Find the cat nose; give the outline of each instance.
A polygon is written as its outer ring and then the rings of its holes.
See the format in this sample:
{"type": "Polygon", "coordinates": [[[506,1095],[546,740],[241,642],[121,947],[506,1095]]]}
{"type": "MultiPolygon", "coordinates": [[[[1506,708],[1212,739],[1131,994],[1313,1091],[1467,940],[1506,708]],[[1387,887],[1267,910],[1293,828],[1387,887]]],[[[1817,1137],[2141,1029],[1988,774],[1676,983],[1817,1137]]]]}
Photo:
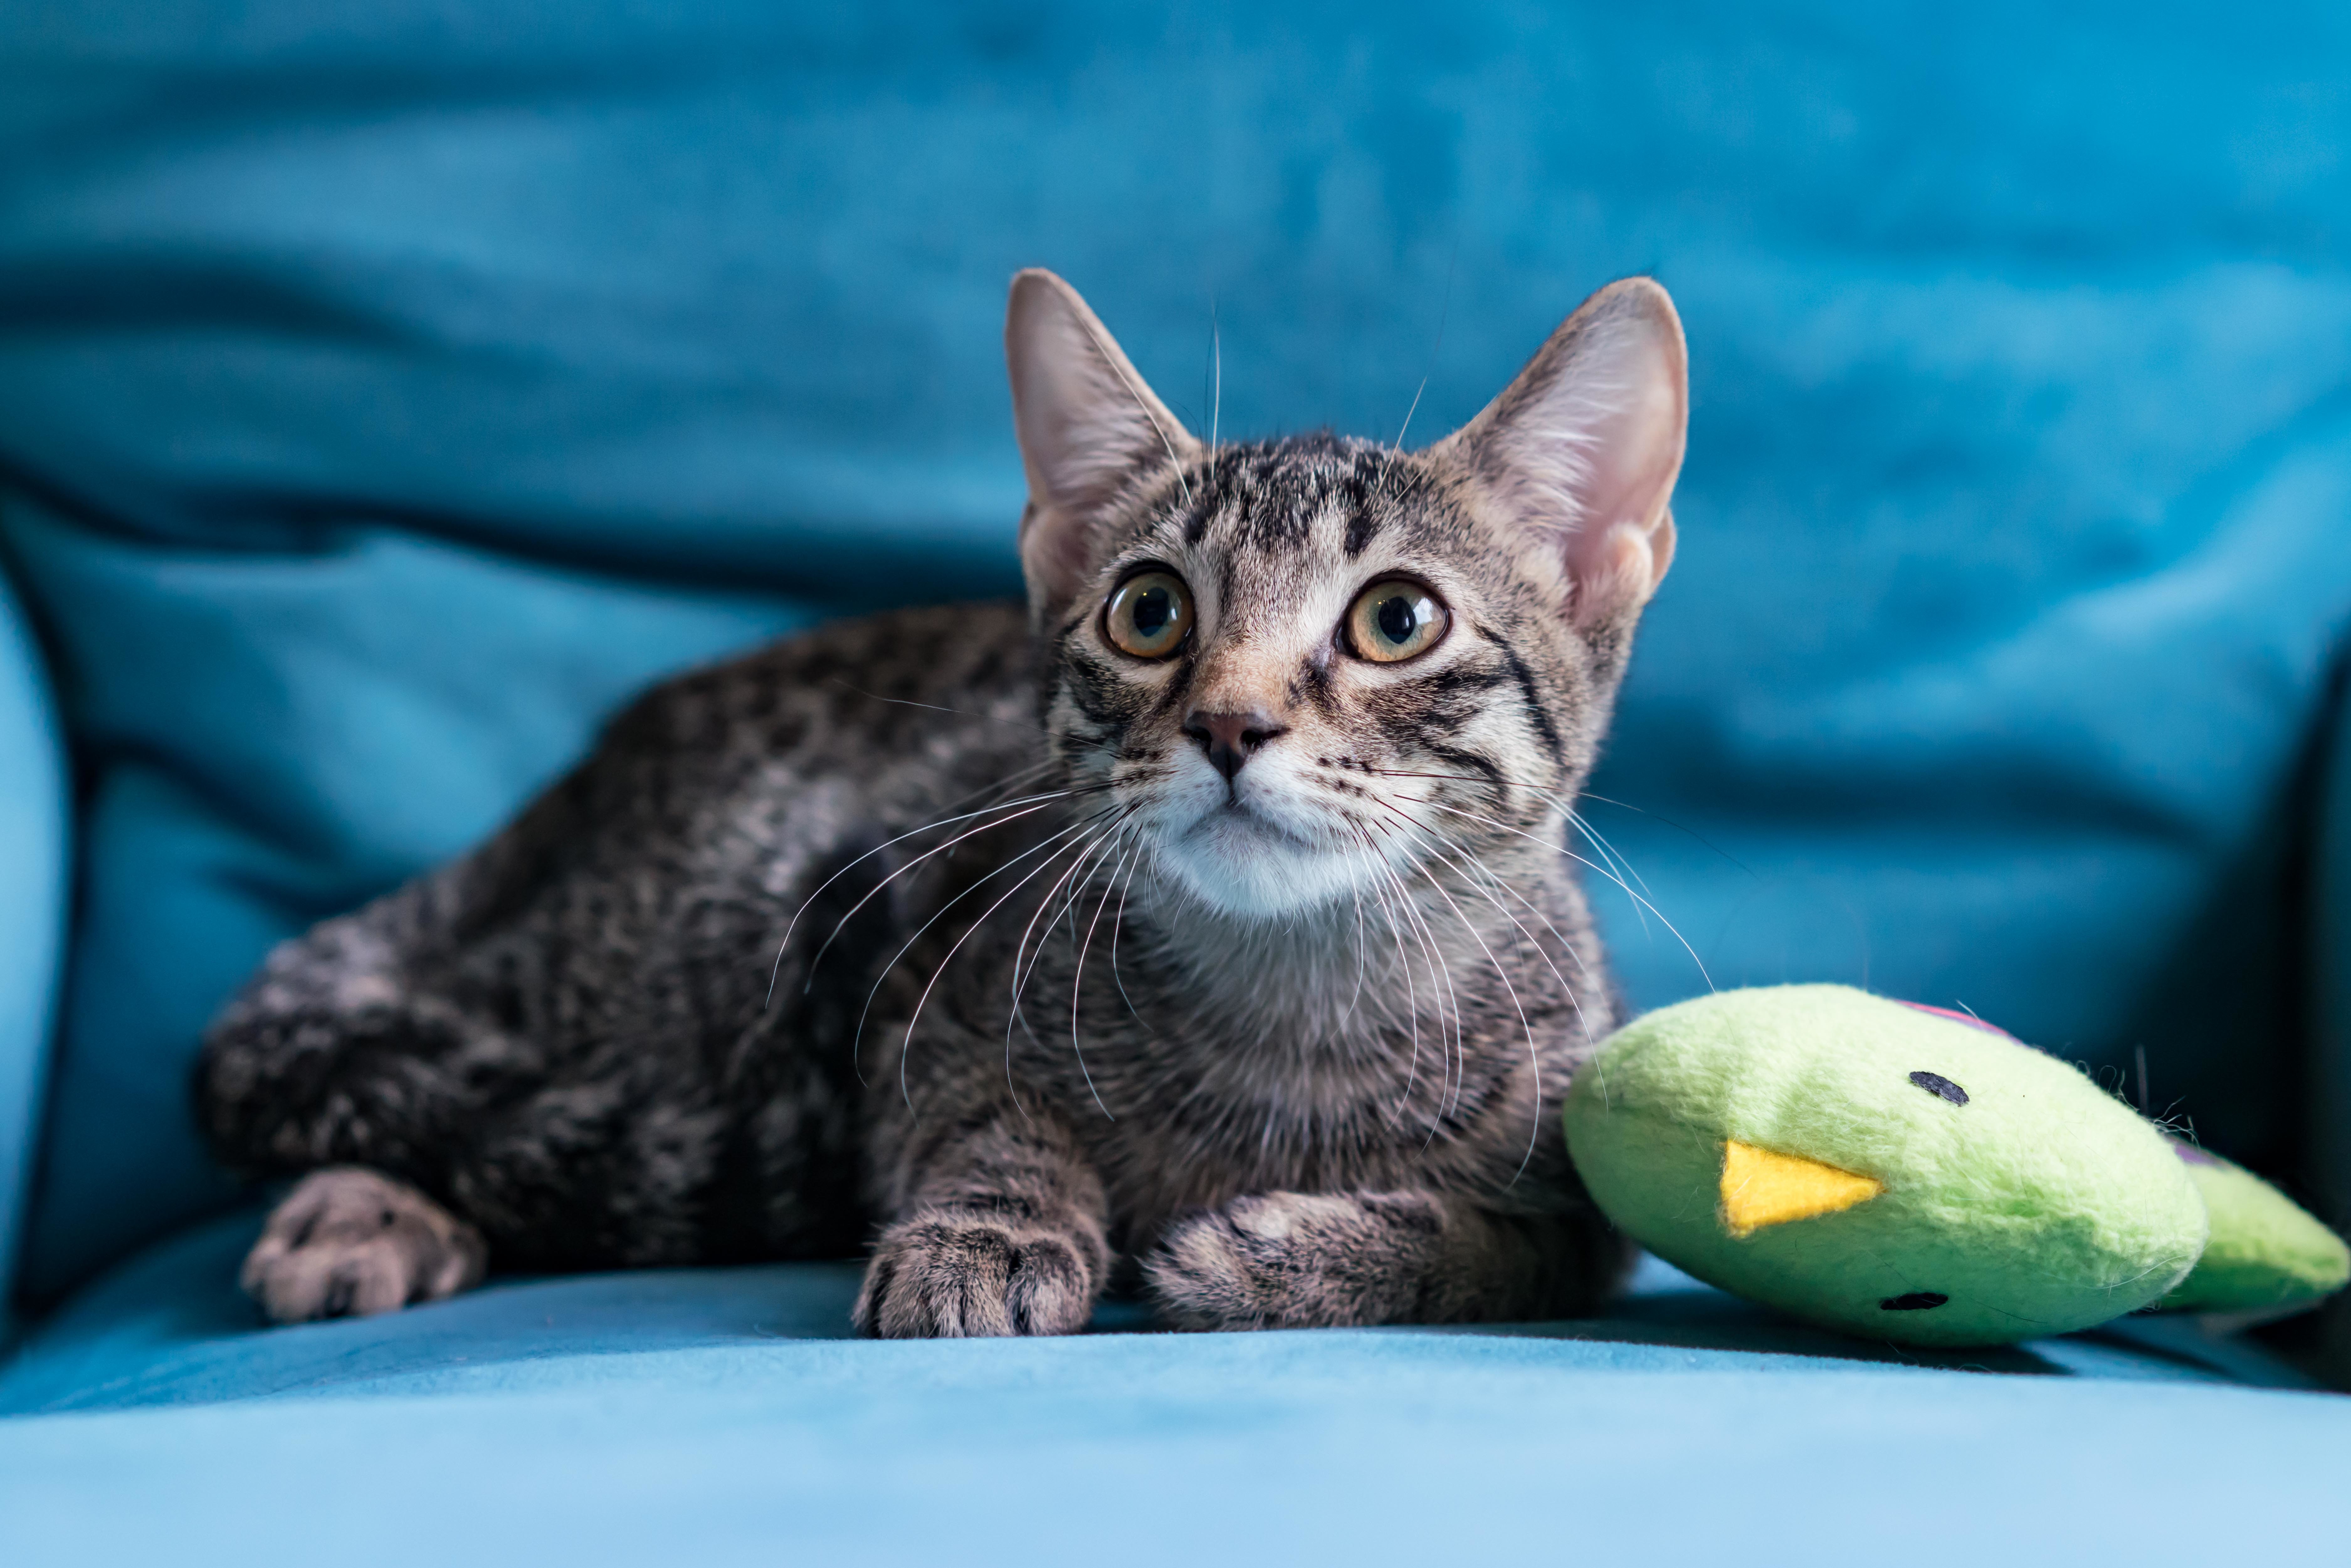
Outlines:
{"type": "Polygon", "coordinates": [[[1287,727],[1262,712],[1210,712],[1196,710],[1184,721],[1183,732],[1202,745],[1212,766],[1229,781],[1234,779],[1251,755],[1270,739],[1287,732],[1287,727]]]}

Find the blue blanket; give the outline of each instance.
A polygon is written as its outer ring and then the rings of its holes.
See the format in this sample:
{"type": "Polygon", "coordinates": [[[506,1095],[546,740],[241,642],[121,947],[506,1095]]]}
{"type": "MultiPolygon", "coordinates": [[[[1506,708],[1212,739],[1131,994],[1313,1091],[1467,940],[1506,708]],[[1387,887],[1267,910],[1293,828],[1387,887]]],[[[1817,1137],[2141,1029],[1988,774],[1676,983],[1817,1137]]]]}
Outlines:
{"type": "Polygon", "coordinates": [[[643,681],[820,618],[893,601],[1008,591],[1021,490],[997,347],[1005,280],[1041,263],[1075,281],[1184,418],[1228,436],[1324,424],[1417,443],[1468,417],[1587,290],[1626,272],[1659,275],[1684,311],[1696,387],[1677,564],[1647,621],[1591,815],[1604,922],[1631,999],[1653,1006],[1717,985],[1826,978],[1984,1013],[2342,1216],[2351,1211],[2351,769],[2339,706],[2351,596],[2351,44],[2336,7],[1743,5],[1198,4],[1163,8],[923,0],[836,7],[743,0],[57,0],[0,7],[0,558],[27,631],[0,619],[0,1258],[33,1334],[1,1385],[0,1558],[257,1558],[1447,1561],[1615,1551],[1635,1561],[1976,1562],[2030,1539],[2051,1561],[2328,1560],[2341,1542],[2342,1414],[2269,1365],[2154,1328],[2025,1353],[2009,1376],[1890,1364],[1667,1288],[1606,1322],[1559,1329],[879,1347],[838,1343],[839,1269],[517,1283],[407,1318],[258,1334],[226,1291],[243,1193],[204,1158],[183,1095],[203,1021],[271,943],[464,847],[556,773],[643,681]]]}
{"type": "Polygon", "coordinates": [[[2182,1322],[2135,1319],[2106,1332],[1964,1356],[1922,1356],[1801,1328],[1650,1264],[1609,1319],[1539,1326],[1195,1335],[1149,1333],[1140,1311],[1113,1302],[1086,1337],[1052,1341],[882,1343],[844,1339],[855,1266],[814,1264],[511,1282],[394,1317],[265,1332],[228,1282],[256,1220],[218,1220],[110,1277],[46,1326],[0,1381],[0,1540],[16,1562],[240,1563],[330,1551],[339,1563],[1451,1563],[1623,1553],[1629,1562],[1712,1563],[1745,1557],[1828,1564],[1974,1563],[2028,1531],[2048,1562],[2229,1563],[2253,1538],[2269,1563],[2331,1562],[2342,1541],[2341,1457],[2351,1450],[2351,1403],[2310,1392],[2280,1364],[2182,1322]]]}

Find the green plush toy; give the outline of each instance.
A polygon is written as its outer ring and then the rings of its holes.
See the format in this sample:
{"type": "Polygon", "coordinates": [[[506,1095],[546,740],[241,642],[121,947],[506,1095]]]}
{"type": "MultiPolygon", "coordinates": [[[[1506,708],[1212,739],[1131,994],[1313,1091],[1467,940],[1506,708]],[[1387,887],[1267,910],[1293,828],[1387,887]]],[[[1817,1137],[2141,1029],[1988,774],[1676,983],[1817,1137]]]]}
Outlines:
{"type": "Polygon", "coordinates": [[[1563,1113],[1573,1162],[1600,1206],[1623,1230],[1667,1261],[1712,1284],[1848,1333],[1930,1345],[1997,1344],[2081,1329],[2142,1308],[2266,1313],[2314,1302],[2351,1280],[2351,1250],[2333,1233],[2252,1175],[2171,1138],[2069,1065],[1975,1019],[1827,985],[1722,992],[1650,1013],[1611,1037],[1575,1078],[1563,1113]]]}

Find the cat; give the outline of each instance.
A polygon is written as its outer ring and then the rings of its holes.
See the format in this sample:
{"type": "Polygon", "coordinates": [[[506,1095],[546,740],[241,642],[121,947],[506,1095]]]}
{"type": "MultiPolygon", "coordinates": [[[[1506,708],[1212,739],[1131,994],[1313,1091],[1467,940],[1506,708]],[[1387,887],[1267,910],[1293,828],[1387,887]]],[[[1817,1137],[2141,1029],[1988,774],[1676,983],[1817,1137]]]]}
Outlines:
{"type": "Polygon", "coordinates": [[[883,1337],[1073,1333],[1108,1288],[1145,1291],[1165,1322],[1196,1329],[1543,1318],[1587,1310],[1615,1286],[1629,1255],[1576,1182],[1557,1116],[1571,1074],[1620,1016],[1568,838],[1644,607],[1670,563],[1687,399],[1683,334],[1667,292],[1642,277],[1610,285],[1567,319],[1499,398],[1454,435],[1418,451],[1331,435],[1207,445],[1184,429],[1068,284],[1037,269],[1013,280],[1005,337],[1029,500],[1018,533],[1028,603],[946,605],[836,623],[653,689],[611,724],[592,756],[476,852],[278,947],[209,1030],[194,1078],[200,1121],[220,1157],[252,1175],[298,1176],[244,1265],[243,1285],[275,1321],[381,1312],[458,1292],[500,1265],[541,1270],[851,1255],[871,1246],[853,1327],[883,1337]]]}

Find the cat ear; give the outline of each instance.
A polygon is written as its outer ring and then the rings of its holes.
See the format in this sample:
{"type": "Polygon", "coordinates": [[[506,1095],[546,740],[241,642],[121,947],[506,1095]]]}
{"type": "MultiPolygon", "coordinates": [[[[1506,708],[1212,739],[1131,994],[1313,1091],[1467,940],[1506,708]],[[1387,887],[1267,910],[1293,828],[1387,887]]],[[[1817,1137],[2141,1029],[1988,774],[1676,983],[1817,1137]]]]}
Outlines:
{"type": "Polygon", "coordinates": [[[1679,320],[1664,287],[1637,277],[1614,283],[1596,293],[1562,323],[1501,395],[1430,455],[1459,465],[1508,526],[1541,539],[1559,553],[1574,622],[1588,627],[1637,609],[1649,599],[1671,563],[1676,536],[1668,502],[1684,455],[1687,407],[1686,352],[1679,320]]]}
{"type": "Polygon", "coordinates": [[[1198,444],[1152,392],[1077,291],[1050,271],[1033,268],[1018,273],[1011,286],[1006,328],[1006,347],[1017,431],[1029,489],[1019,544],[1032,601],[1041,610],[1063,604],[1084,582],[1093,564],[1101,510],[1140,469],[1179,463],[1198,453],[1198,444]]]}

